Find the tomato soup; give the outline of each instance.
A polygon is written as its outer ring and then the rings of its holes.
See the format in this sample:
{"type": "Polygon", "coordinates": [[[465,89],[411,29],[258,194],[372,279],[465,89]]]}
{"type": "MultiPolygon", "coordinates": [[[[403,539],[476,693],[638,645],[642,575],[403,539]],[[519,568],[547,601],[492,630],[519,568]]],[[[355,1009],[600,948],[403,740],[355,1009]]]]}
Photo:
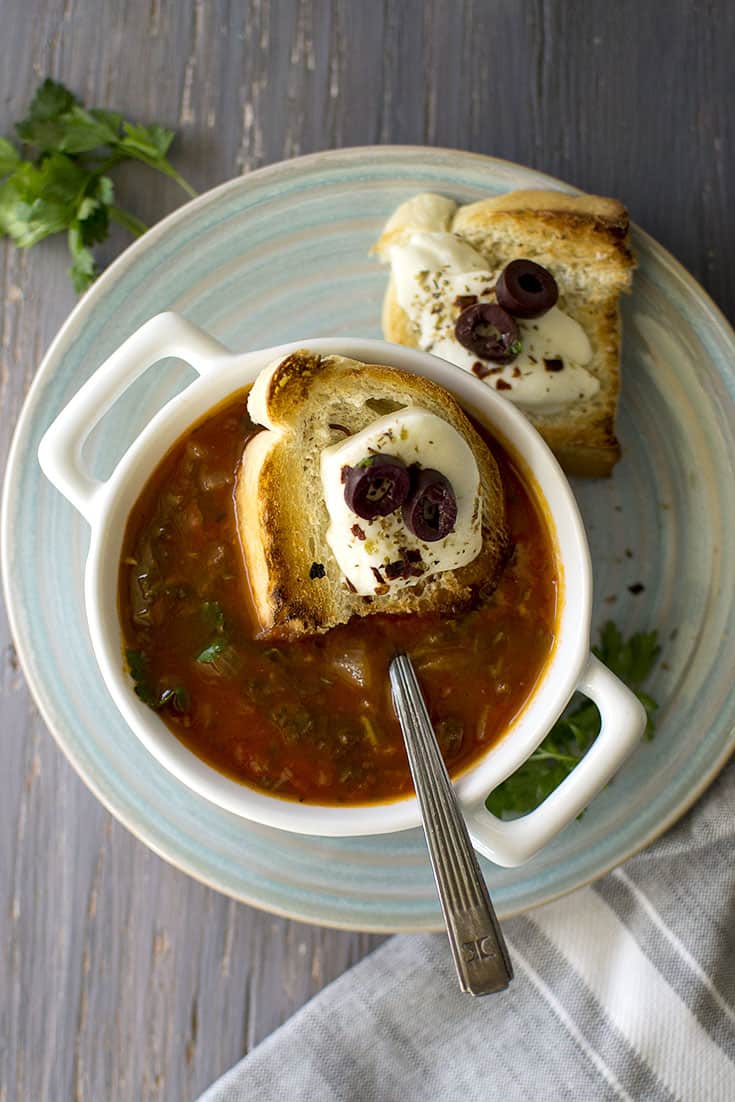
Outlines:
{"type": "Polygon", "coordinates": [[[460,774],[499,740],[527,701],[544,668],[554,644],[559,571],[541,506],[510,455],[478,425],[500,468],[513,551],[496,588],[473,610],[454,617],[376,615],[353,620],[322,635],[279,644],[258,639],[236,527],[233,487],[244,445],[257,430],[247,416],[246,389],[233,395],[180,438],[150,476],[128,518],[119,573],[119,609],[127,664],[139,695],[187,747],[209,765],[240,782],[282,798],[328,805],[362,804],[395,799],[413,791],[400,730],[391,704],[388,663],[397,650],[409,653],[420,679],[442,752],[452,776],[460,774]]]}

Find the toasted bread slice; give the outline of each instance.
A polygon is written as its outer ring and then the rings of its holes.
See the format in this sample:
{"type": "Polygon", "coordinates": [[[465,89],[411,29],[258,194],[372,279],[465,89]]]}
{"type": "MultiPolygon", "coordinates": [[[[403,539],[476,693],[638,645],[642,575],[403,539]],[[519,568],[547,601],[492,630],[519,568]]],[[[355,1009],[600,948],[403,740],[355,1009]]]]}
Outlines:
{"type": "MultiPolygon", "coordinates": [[[[461,206],[440,195],[419,194],[398,207],[373,250],[388,261],[390,245],[404,242],[412,233],[421,230],[451,232],[466,241],[486,259],[489,271],[498,271],[511,260],[521,257],[536,261],[552,271],[559,287],[559,307],[582,325],[592,345],[593,357],[585,367],[600,382],[599,390],[593,397],[547,413],[524,411],[549,444],[568,473],[589,476],[608,476],[621,453],[614,425],[620,386],[620,336],[619,295],[630,288],[634,260],[628,244],[628,215],[622,204],[612,199],[589,195],[570,195],[557,191],[523,190],[461,206]]],[[[418,332],[399,304],[391,280],[384,301],[382,322],[385,339],[418,348],[418,332]]]]}
{"type": "Polygon", "coordinates": [[[455,613],[492,591],[508,551],[503,490],[498,469],[489,449],[448,391],[423,378],[382,366],[369,365],[337,356],[322,357],[300,350],[265,369],[254,383],[247,405],[252,419],[265,428],[246,445],[237,479],[235,497],[239,535],[246,563],[253,602],[263,636],[291,637],[324,632],[354,617],[379,613],[455,613]],[[482,545],[478,557],[455,570],[439,573],[385,595],[361,596],[351,590],[325,538],[330,519],[324,499],[319,462],[323,449],[369,426],[383,415],[408,406],[418,406],[450,423],[473,450],[480,475],[482,510],[482,545]]]}

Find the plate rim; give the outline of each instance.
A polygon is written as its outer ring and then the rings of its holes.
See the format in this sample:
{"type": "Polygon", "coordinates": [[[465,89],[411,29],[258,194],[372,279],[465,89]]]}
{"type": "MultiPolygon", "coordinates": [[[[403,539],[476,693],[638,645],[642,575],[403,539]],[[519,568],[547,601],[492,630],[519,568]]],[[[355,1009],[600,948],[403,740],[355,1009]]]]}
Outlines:
{"type": "MultiPolygon", "coordinates": [[[[582,190],[559,178],[518,162],[450,147],[390,144],[355,146],[319,151],[274,162],[226,181],[189,200],[156,223],[143,237],[132,242],[108,267],[71,310],[41,360],[21,407],[8,450],[0,512],[0,569],[11,637],[30,693],[49,733],[72,768],[102,806],[137,839],[170,865],[220,894],[277,916],[327,928],[382,934],[436,932],[443,930],[442,922],[398,925],[320,918],[300,910],[297,903],[287,909],[252,897],[245,892],[229,890],[150,837],[145,823],[139,823],[132,812],[117,808],[101,789],[93,775],[65,744],[40,687],[35,683],[31,650],[20,632],[20,615],[11,584],[11,543],[9,515],[17,483],[23,443],[31,426],[37,398],[62,351],[115,280],[173,228],[199,210],[262,179],[289,170],[307,170],[314,165],[376,155],[395,157],[398,173],[404,156],[450,155],[536,175],[543,182],[569,193],[578,193],[582,190]]],[[[593,883],[650,845],[686,814],[716,778],[735,751],[735,729],[733,725],[723,749],[686,795],[655,827],[620,856],[573,885],[549,891],[531,905],[499,910],[499,918],[506,919],[546,904],[593,883]]],[[[708,292],[666,248],[634,222],[630,226],[654,257],[674,274],[696,300],[735,351],[735,330],[708,292]]]]}

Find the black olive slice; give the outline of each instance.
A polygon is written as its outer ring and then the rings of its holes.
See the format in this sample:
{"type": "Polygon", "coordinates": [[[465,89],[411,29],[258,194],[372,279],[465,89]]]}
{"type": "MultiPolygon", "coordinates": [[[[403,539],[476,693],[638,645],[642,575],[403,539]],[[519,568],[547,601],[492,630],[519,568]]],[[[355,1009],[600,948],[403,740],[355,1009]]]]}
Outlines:
{"type": "Polygon", "coordinates": [[[426,542],[434,542],[442,539],[452,532],[457,519],[457,504],[455,495],[451,485],[444,475],[433,469],[417,469],[411,494],[403,506],[403,519],[409,531],[419,539],[426,542]]]}
{"type": "Polygon", "coordinates": [[[512,362],[520,350],[518,327],[513,317],[503,308],[493,303],[481,303],[468,306],[459,316],[455,324],[455,334],[458,341],[475,355],[487,361],[503,364],[512,362]]]}
{"type": "Polygon", "coordinates": [[[388,455],[378,454],[369,456],[353,467],[349,468],[346,478],[344,494],[348,507],[362,519],[371,520],[379,516],[387,516],[403,505],[408,495],[410,487],[409,473],[404,463],[399,458],[388,455]]]}
{"type": "Polygon", "coordinates": [[[528,259],[517,259],[509,263],[501,273],[496,283],[496,297],[501,307],[514,316],[522,318],[533,318],[541,316],[553,307],[558,299],[558,286],[554,277],[546,268],[528,259]]]}

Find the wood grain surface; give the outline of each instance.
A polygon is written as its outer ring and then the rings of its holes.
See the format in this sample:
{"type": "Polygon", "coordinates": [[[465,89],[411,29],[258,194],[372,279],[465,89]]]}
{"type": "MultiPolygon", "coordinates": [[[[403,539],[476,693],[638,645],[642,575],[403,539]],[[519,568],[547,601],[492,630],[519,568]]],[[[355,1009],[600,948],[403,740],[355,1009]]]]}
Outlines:
{"type": "MultiPolygon", "coordinates": [[[[199,190],[277,159],[340,145],[394,142],[461,147],[526,163],[627,202],[633,217],[681,259],[732,318],[735,308],[735,223],[727,202],[735,165],[732,101],[735,9],[727,0],[320,0],[0,0],[0,134],[9,134],[44,76],[59,77],[89,102],[178,128],[172,159],[199,190]]],[[[381,939],[308,927],[241,906],[191,880],[147,851],[102,809],[62,758],[28,695],[4,618],[0,641],[0,1102],[193,1100],[212,1080],[381,939]]],[[[41,357],[75,300],[66,275],[65,245],[52,241],[26,254],[0,245],[0,460],[4,460],[21,403],[41,357]]],[[[119,201],[153,223],[182,199],[175,187],[138,167],[120,181],[119,201]]],[[[126,243],[121,231],[100,252],[107,261],[126,243]]]]}

